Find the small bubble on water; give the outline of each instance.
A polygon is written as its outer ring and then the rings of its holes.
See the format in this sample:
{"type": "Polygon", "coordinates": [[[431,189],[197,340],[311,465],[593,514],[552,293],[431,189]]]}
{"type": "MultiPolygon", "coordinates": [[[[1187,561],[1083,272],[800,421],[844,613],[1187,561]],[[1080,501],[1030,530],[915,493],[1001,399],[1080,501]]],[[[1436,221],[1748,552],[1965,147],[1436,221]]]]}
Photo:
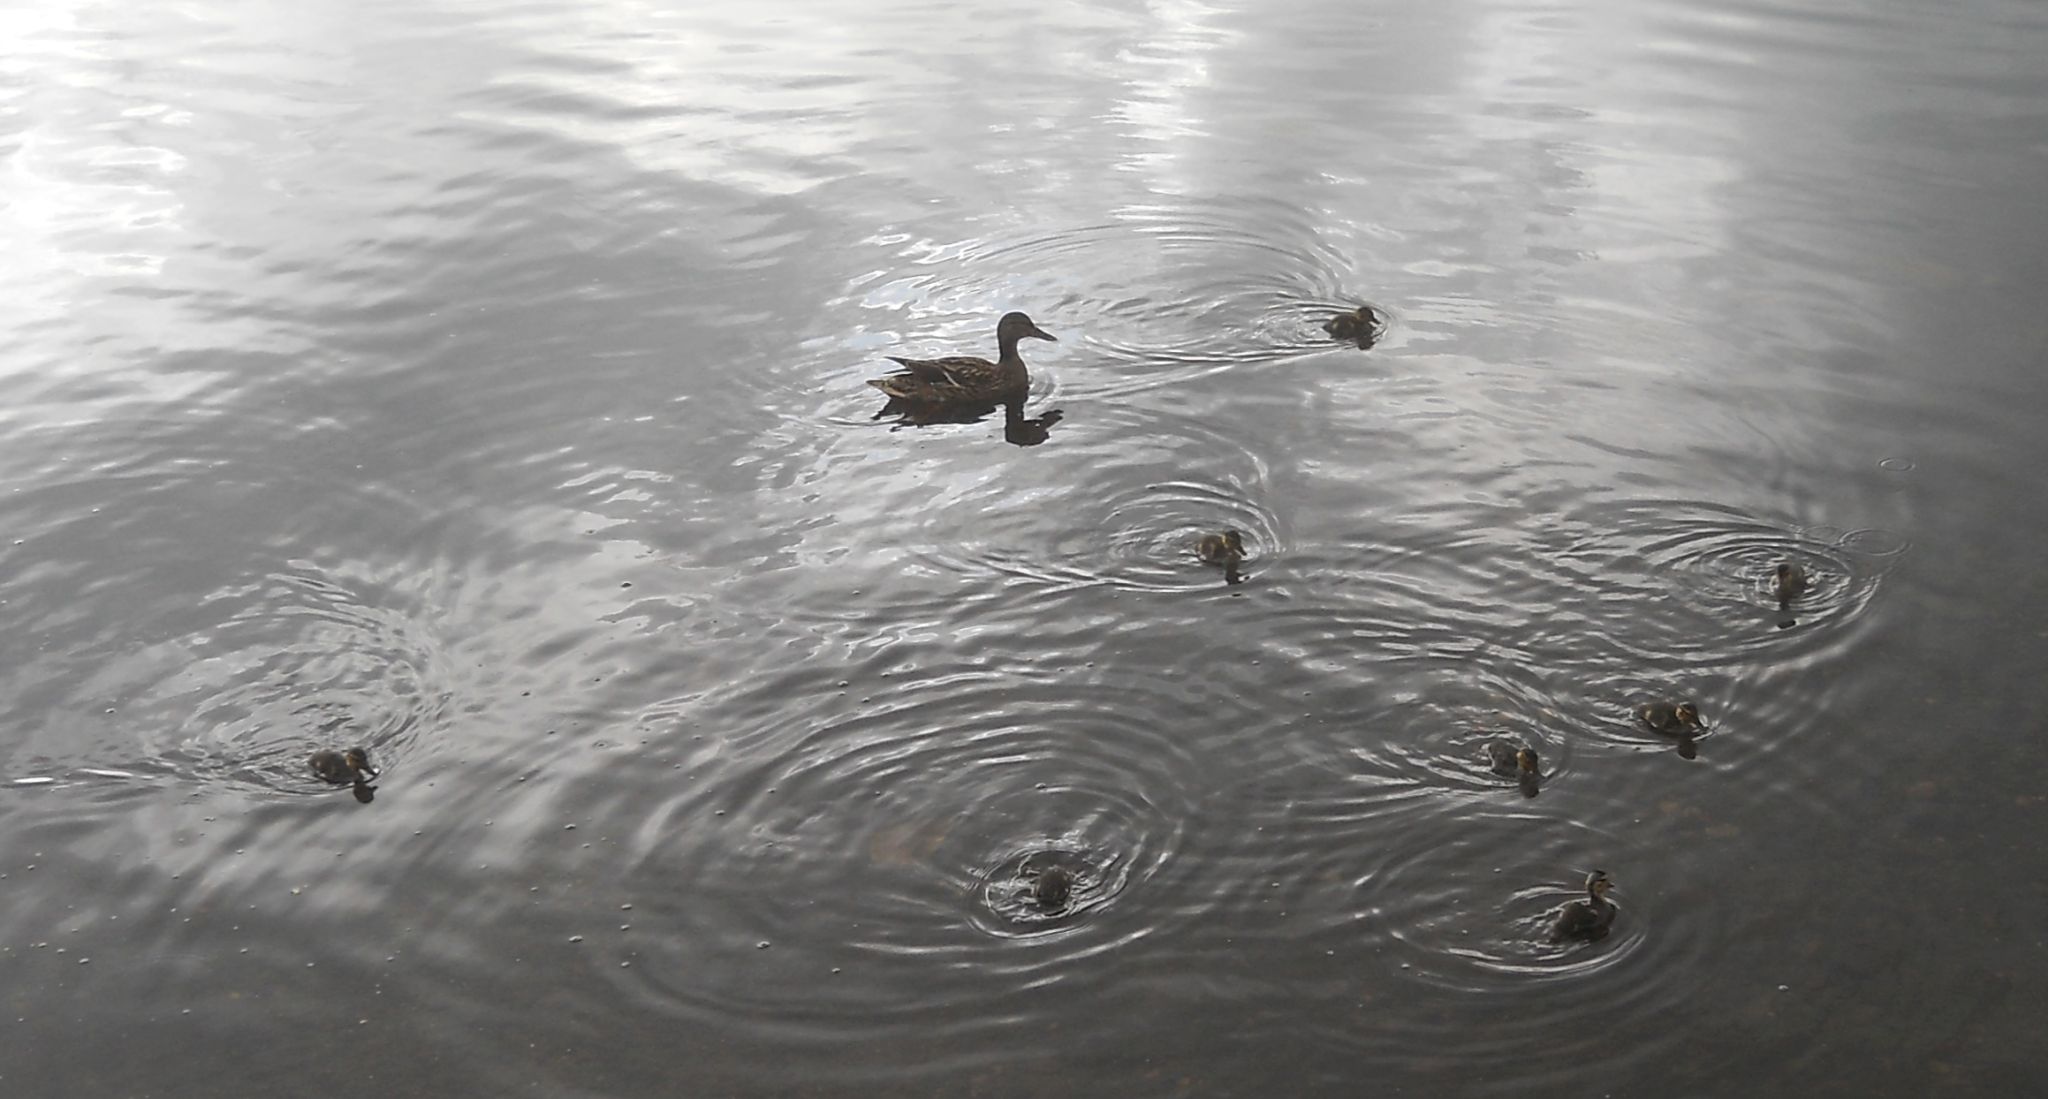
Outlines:
{"type": "Polygon", "coordinates": [[[584,941],[584,936],[580,935],[572,935],[568,941],[571,943],[580,943],[584,941]]]}
{"type": "Polygon", "coordinates": [[[764,940],[757,943],[757,950],[764,950],[769,949],[772,945],[770,941],[764,940]]]}

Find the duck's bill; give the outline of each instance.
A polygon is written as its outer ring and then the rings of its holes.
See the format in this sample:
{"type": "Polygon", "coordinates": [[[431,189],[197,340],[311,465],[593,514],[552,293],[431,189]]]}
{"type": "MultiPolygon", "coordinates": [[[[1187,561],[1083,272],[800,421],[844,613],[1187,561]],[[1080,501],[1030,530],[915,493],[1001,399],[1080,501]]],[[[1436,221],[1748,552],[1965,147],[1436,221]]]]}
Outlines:
{"type": "Polygon", "coordinates": [[[1056,337],[1038,328],[1034,325],[1032,329],[1025,335],[1049,341],[1058,342],[1056,337]]]}

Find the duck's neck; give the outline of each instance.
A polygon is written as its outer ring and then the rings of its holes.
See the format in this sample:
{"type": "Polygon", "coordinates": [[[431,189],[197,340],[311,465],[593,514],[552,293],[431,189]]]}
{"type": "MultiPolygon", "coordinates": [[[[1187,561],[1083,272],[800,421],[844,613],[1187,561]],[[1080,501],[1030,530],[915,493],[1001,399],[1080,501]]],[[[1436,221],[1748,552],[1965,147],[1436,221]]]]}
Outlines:
{"type": "Polygon", "coordinates": [[[1018,346],[1021,336],[1014,334],[1004,333],[999,335],[999,362],[1005,364],[1015,363],[1021,365],[1022,360],[1018,353],[1018,346]]]}

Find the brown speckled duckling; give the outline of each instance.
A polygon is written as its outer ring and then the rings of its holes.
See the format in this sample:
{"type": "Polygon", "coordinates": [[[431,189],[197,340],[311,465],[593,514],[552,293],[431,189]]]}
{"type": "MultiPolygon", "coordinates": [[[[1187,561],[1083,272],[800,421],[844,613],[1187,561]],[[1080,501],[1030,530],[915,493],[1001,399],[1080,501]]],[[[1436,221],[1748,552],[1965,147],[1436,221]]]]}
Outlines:
{"type": "Polygon", "coordinates": [[[1516,778],[1523,793],[1533,798],[1540,789],[1541,776],[1539,756],[1533,748],[1517,745],[1505,740],[1494,740],[1487,743],[1492,772],[1503,776],[1516,778]]]}
{"type": "Polygon", "coordinates": [[[1696,704],[1690,700],[1682,701],[1660,701],[1643,704],[1637,708],[1637,716],[1648,728],[1668,735],[1686,737],[1704,729],[1696,704]]]}
{"type": "Polygon", "coordinates": [[[1773,579],[1773,591],[1781,609],[1785,608],[1789,603],[1803,594],[1809,585],[1806,570],[1802,566],[1791,563],[1781,563],[1776,566],[1773,579]]]}
{"type": "Polygon", "coordinates": [[[314,752],[308,762],[314,773],[324,781],[337,785],[347,784],[360,781],[367,777],[373,777],[379,772],[371,766],[367,750],[361,747],[351,747],[341,752],[325,749],[314,752]]]}
{"type": "Polygon", "coordinates": [[[1579,940],[1590,941],[1604,938],[1609,932],[1617,913],[1617,907],[1606,898],[1613,884],[1605,871],[1596,869],[1589,874],[1586,880],[1588,899],[1570,902],[1560,911],[1553,926],[1551,935],[1552,941],[1579,940]]]}
{"type": "Polygon", "coordinates": [[[1057,911],[1065,907],[1071,895],[1074,879],[1072,873],[1062,867],[1050,866],[1039,871],[1033,880],[1031,887],[1031,897],[1039,907],[1048,911],[1057,911]]]}
{"type": "Polygon", "coordinates": [[[1246,556],[1240,532],[1234,529],[1227,529],[1218,534],[1204,535],[1197,544],[1196,551],[1200,560],[1208,565],[1234,566],[1243,562],[1246,556]]]}
{"type": "Polygon", "coordinates": [[[1323,329],[1338,341],[1354,342],[1360,349],[1369,348],[1376,339],[1380,328],[1379,318],[1371,307],[1362,305],[1353,310],[1337,314],[1324,323],[1323,329]]]}

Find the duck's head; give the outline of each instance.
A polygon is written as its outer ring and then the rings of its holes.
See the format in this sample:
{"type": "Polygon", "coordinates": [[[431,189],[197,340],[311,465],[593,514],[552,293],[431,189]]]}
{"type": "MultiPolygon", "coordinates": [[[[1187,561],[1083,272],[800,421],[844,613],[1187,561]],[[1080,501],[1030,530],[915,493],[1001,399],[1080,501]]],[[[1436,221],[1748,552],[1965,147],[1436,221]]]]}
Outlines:
{"type": "Polygon", "coordinates": [[[350,747],[343,752],[342,759],[346,766],[353,772],[375,772],[370,763],[367,749],[360,747],[350,747]]]}
{"type": "Polygon", "coordinates": [[[998,342],[1007,346],[1014,346],[1015,342],[1022,338],[1032,338],[1057,342],[1056,337],[1038,328],[1029,316],[1022,312],[1013,311],[1003,316],[998,323],[998,342]]]}
{"type": "Polygon", "coordinates": [[[1776,566],[1775,574],[1778,580],[1782,582],[1791,580],[1796,574],[1795,566],[1788,563],[1781,563],[1776,566]]]}
{"type": "Polygon", "coordinates": [[[1222,533],[1222,538],[1225,545],[1234,555],[1244,556],[1244,549],[1241,532],[1234,528],[1226,528],[1222,533]]]}
{"type": "Polygon", "coordinates": [[[1586,880],[1586,888],[1589,895],[1595,902],[1605,902],[1608,893],[1614,885],[1605,870],[1595,869],[1588,876],[1586,880]]]}
{"type": "Polygon", "coordinates": [[[1539,775],[1539,758],[1537,753],[1533,748],[1523,747],[1516,754],[1516,761],[1519,774],[1525,777],[1539,775]]]}
{"type": "Polygon", "coordinates": [[[1693,701],[1688,700],[1677,703],[1673,710],[1673,716],[1680,725],[1691,728],[1702,728],[1702,724],[1697,706],[1693,701]]]}

